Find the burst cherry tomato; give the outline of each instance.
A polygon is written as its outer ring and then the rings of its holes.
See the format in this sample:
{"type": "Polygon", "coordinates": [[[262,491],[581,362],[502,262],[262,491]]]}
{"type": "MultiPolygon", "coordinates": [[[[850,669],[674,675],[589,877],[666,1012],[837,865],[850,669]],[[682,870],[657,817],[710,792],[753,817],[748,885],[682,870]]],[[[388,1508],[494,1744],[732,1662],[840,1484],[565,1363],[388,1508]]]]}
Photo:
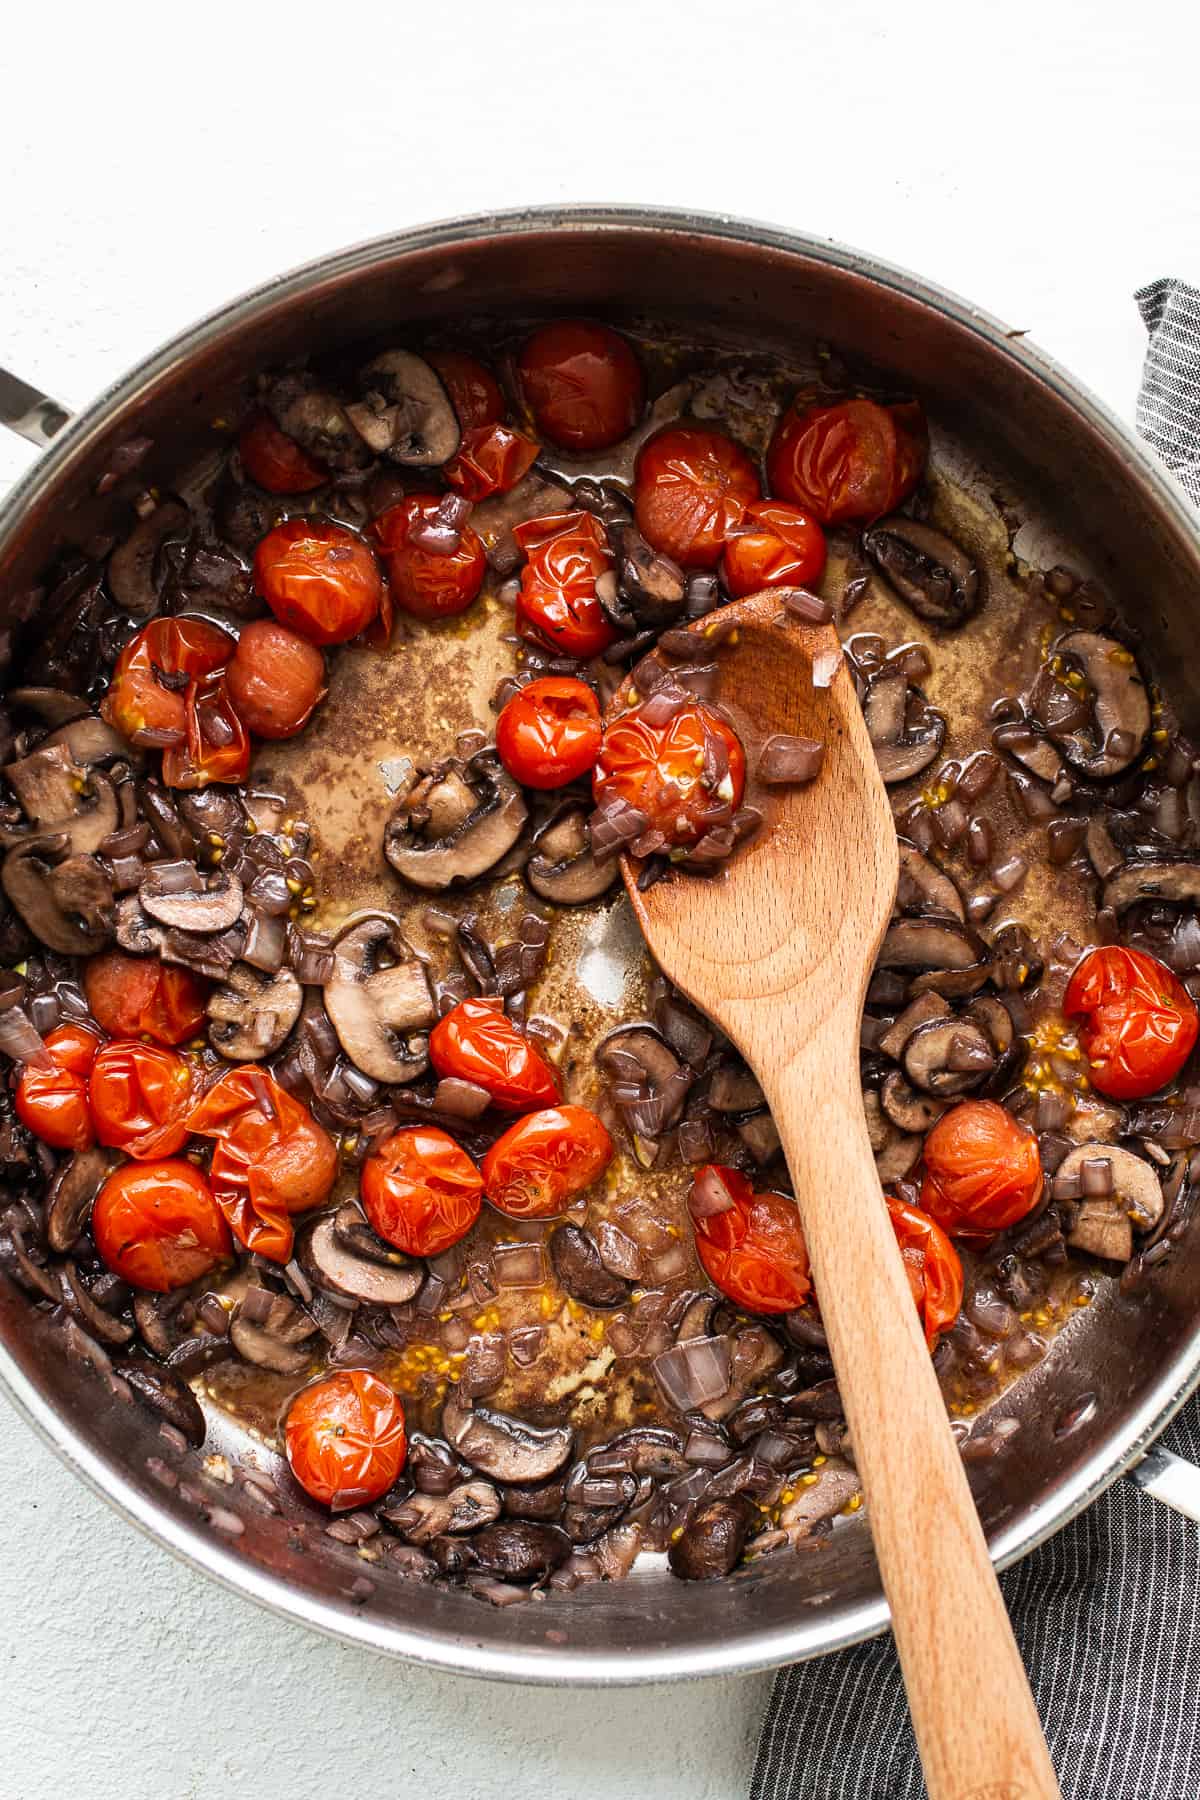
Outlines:
{"type": "Polygon", "coordinates": [[[131,1040],[109,1042],[96,1056],[90,1075],[89,1096],[98,1142],[121,1150],[134,1159],[144,1161],[168,1157],[183,1146],[188,1135],[187,1116],[192,1101],[193,1075],[188,1063],[172,1050],[131,1040]]]}
{"type": "Polygon", "coordinates": [[[514,538],[527,556],[516,606],[517,623],[523,635],[559,653],[582,659],[598,655],[616,640],[617,633],[606,616],[596,594],[596,579],[611,567],[612,557],[603,527],[593,514],[576,511],[523,522],[512,529],[514,538]]]}
{"type": "Polygon", "coordinates": [[[311,1209],[327,1199],[337,1173],[337,1152],[333,1141],[305,1107],[254,1065],[234,1067],[203,1095],[188,1117],[189,1130],[215,1140],[209,1180],[217,1203],[242,1246],[283,1264],[291,1258],[294,1236],[290,1215],[311,1209]]]}
{"type": "Polygon", "coordinates": [[[106,720],[130,742],[158,744],[173,741],[183,744],[187,729],[186,693],[196,679],[217,674],[228,663],[236,647],[232,636],[212,623],[186,616],[155,618],[132,637],[119,656],[101,711],[106,720]]]}
{"type": "Polygon", "coordinates": [[[472,501],[482,500],[496,493],[508,491],[522,479],[536,459],[540,446],[525,434],[503,423],[495,422],[464,429],[458,452],[443,468],[444,479],[453,488],[472,501]]]}
{"type": "Polygon", "coordinates": [[[225,673],[221,671],[189,682],[185,696],[185,736],[182,744],[163,749],[162,776],[167,785],[186,790],[201,789],[214,782],[236,784],[245,780],[249,770],[250,740],[245,724],[232,704],[225,673]]]}
{"type": "Polygon", "coordinates": [[[79,1024],[63,1024],[45,1036],[45,1047],[54,1065],[53,1069],[25,1066],[16,1085],[15,1104],[18,1117],[39,1139],[57,1149],[86,1150],[96,1141],[88,1097],[88,1076],[101,1044],[97,1035],[79,1024]]]}
{"type": "Polygon", "coordinates": [[[526,1115],[509,1128],[489,1149],[481,1164],[485,1196],[495,1208],[508,1216],[521,1219],[540,1219],[558,1215],[571,1198],[597,1180],[612,1160],[613,1146],[608,1132],[596,1114],[580,1106],[564,1105],[526,1115]]]}
{"type": "Polygon", "coordinates": [[[487,566],[483,543],[469,525],[461,526],[456,550],[433,551],[409,540],[415,526],[434,522],[443,497],[436,494],[412,494],[388,509],[373,522],[371,533],[386,563],[392,596],[400,610],[425,621],[462,614],[474,601],[481,590],[487,566]]]}
{"type": "Polygon", "coordinates": [[[1147,953],[1118,946],[1105,946],[1089,952],[1073,970],[1062,1005],[1066,1017],[1084,1019],[1079,1036],[1089,1061],[1091,1082],[1101,1093],[1118,1100],[1138,1099],[1159,1090],[1177,1074],[1196,1044],[1198,1011],[1186,989],[1169,969],[1147,953]]]}
{"type": "Polygon", "coordinates": [[[436,1256],[466,1235],[479,1216],[484,1181],[472,1160],[443,1129],[421,1125],[403,1128],[387,1137],[364,1163],[359,1183],[367,1218],[378,1235],[408,1255],[416,1257],[436,1256]]]}
{"type": "Polygon", "coordinates": [[[680,709],[665,725],[648,724],[640,708],[624,714],[606,728],[593,782],[597,804],[620,798],[646,816],[648,830],[659,832],[669,847],[686,847],[697,842],[718,817],[727,820],[741,804],[745,781],[745,755],[736,732],[712,709],[697,701],[680,709]]]}
{"type": "Polygon", "coordinates": [[[724,1165],[709,1165],[699,1171],[693,1184],[690,1206],[698,1257],[709,1279],[737,1305],[751,1312],[781,1314],[805,1304],[812,1294],[809,1258],[795,1202],[775,1192],[756,1193],[743,1175],[724,1165]],[[700,1205],[701,1193],[723,1189],[729,1203],[723,1210],[711,1211],[700,1205]]]}
{"type": "Polygon", "coordinates": [[[747,508],[744,522],[727,542],[724,555],[724,580],[734,598],[740,598],[770,587],[807,586],[820,580],[827,558],[824,532],[812,517],[794,507],[771,501],[757,502],[747,508]]]}
{"type": "Polygon", "coordinates": [[[320,651],[312,643],[271,619],[258,619],[245,626],[226,674],[230,701],[247,728],[259,737],[270,740],[287,739],[301,732],[325,692],[325,664],[320,651]]]}
{"type": "Polygon", "coordinates": [[[891,1195],[885,1195],[888,1211],[900,1249],[911,1291],[924,1327],[928,1347],[932,1353],[940,1334],[953,1324],[961,1308],[963,1293],[963,1272],[960,1258],[946,1234],[936,1222],[926,1214],[891,1195]]]}
{"type": "Polygon", "coordinates": [[[254,584],[278,620],[314,644],[325,646],[346,642],[367,628],[379,612],[383,586],[381,572],[371,549],[357,533],[333,521],[296,519],[276,525],[258,544],[253,561],[254,584]]]}
{"type": "Polygon", "coordinates": [[[564,677],[547,677],[530,682],[509,700],[498,715],[495,736],[496,748],[505,767],[523,785],[537,789],[554,789],[574,780],[594,765],[602,738],[599,705],[594,693],[584,682],[564,677]]]}
{"type": "Polygon", "coordinates": [[[656,434],[640,449],[635,468],[635,497],[637,524],[645,539],[656,549],[688,568],[714,568],[720,559],[729,531],[743,522],[748,507],[760,498],[759,482],[751,459],[739,445],[720,432],[697,426],[671,426],[656,434]]]}
{"type": "Polygon", "coordinates": [[[266,413],[260,411],[253,414],[245,421],[239,434],[238,448],[244,470],[250,480],[268,492],[275,494],[291,494],[307,492],[322,485],[327,479],[326,472],[308,456],[298,443],[282,431],[266,413]]]}
{"type": "Polygon", "coordinates": [[[867,399],[850,399],[830,405],[818,403],[813,393],[798,394],[777,428],[767,453],[766,474],[772,493],[808,512],[824,525],[874,520],[895,509],[916,485],[927,454],[927,439],[922,409],[915,403],[885,406],[867,399]]]}
{"type": "Polygon", "coordinates": [[[952,1235],[969,1238],[989,1235],[1013,1225],[1030,1212],[1041,1194],[1042,1173],[1036,1136],[996,1102],[985,1100],[967,1100],[951,1108],[930,1131],[924,1145],[925,1174],[920,1206],[952,1235]]]}
{"type": "Polygon", "coordinates": [[[118,1038],[148,1037],[173,1046],[193,1036],[203,1027],[209,983],[192,971],[114,950],[91,957],[84,968],[84,987],[90,1010],[105,1033],[118,1038]]]}
{"type": "Polygon", "coordinates": [[[496,423],[502,420],[505,410],[503,394],[491,372],[473,356],[463,352],[449,350],[428,352],[425,358],[436,371],[448,393],[462,430],[496,423]]]}
{"type": "Polygon", "coordinates": [[[285,1425],[285,1446],[289,1464],[298,1482],[314,1499],[336,1511],[370,1504],[389,1490],[404,1467],[407,1449],[404,1411],[400,1399],[382,1380],[364,1369],[337,1371],[301,1390],[290,1403],[285,1425]]]}
{"type": "Polygon", "coordinates": [[[154,1162],[125,1164],[110,1175],[99,1190],[93,1208],[90,1230],[105,1265],[133,1286],[161,1293],[190,1284],[233,1253],[229,1231],[204,1176],[189,1161],[168,1159],[154,1162]]]}
{"type": "Polygon", "coordinates": [[[565,319],[540,328],[525,343],[518,361],[519,378],[538,430],[556,444],[580,453],[605,448],[627,435],[640,418],[645,396],[644,376],[636,354],[625,339],[605,325],[565,319]]]}
{"type": "Polygon", "coordinates": [[[465,1079],[486,1089],[496,1107],[515,1113],[558,1103],[559,1094],[554,1073],[530,1039],[523,1035],[504,1013],[502,1000],[477,996],[460,1002],[434,1026],[429,1039],[430,1060],[439,1077],[465,1079]]]}

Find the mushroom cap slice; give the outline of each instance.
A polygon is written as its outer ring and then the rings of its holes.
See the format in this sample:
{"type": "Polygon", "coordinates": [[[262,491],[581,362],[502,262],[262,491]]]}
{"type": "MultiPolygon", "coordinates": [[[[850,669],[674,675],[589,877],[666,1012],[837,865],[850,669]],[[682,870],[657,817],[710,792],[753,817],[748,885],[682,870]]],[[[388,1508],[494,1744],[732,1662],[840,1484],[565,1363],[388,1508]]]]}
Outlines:
{"type": "Polygon", "coordinates": [[[376,412],[375,418],[387,420],[387,442],[372,439],[359,423],[360,408],[348,409],[351,419],[373,449],[406,466],[431,467],[443,464],[457,453],[462,435],[455,410],[443,383],[431,365],[413,352],[395,348],[376,357],[360,371],[363,384],[387,401],[386,412],[376,412]]]}
{"type": "Polygon", "coordinates": [[[163,925],[197,933],[208,933],[226,930],[240,917],[244,899],[242,881],[230,871],[223,870],[207,877],[201,876],[197,888],[172,891],[163,889],[156,880],[156,865],[150,864],[139,888],[138,898],[144,912],[163,925]]]}
{"type": "Polygon", "coordinates": [[[863,547],[876,569],[920,618],[949,627],[960,625],[977,610],[982,592],[979,568],[965,550],[946,534],[925,523],[897,514],[883,519],[864,534],[863,547]]]}
{"type": "Polygon", "coordinates": [[[919,1134],[908,1135],[896,1133],[882,1150],[874,1153],[878,1180],[885,1186],[908,1175],[916,1163],[921,1153],[923,1140],[919,1134]]]}
{"type": "Polygon", "coordinates": [[[70,1251],[86,1227],[94,1197],[117,1158],[112,1152],[93,1147],[73,1154],[57,1169],[48,1191],[46,1205],[46,1237],[50,1249],[60,1254],[70,1251]]]}
{"type": "Polygon", "coordinates": [[[160,552],[169,538],[184,535],[190,528],[191,516],[187,507],[179,499],[166,499],[139,521],[124,541],[113,550],[108,561],[107,580],[110,593],[124,611],[137,618],[147,618],[159,609],[159,593],[154,580],[154,571],[160,552]]]}
{"type": "Polygon", "coordinates": [[[436,1015],[424,964],[416,958],[393,918],[375,913],[348,927],[333,944],[333,972],[323,989],[325,1009],[346,1055],[368,1076],[383,1083],[404,1083],[414,1079],[428,1066],[424,1040],[415,1036],[434,1023],[436,1015]],[[381,959],[391,957],[390,966],[381,959]]]}
{"type": "Polygon", "coordinates": [[[90,710],[88,702],[58,687],[30,685],[8,689],[6,698],[9,705],[32,713],[50,727],[57,727],[88,714],[90,710]]]}
{"type": "MultiPolygon", "coordinates": [[[[425,1267],[394,1250],[395,1266],[389,1266],[350,1249],[336,1228],[339,1214],[327,1213],[318,1218],[302,1238],[299,1254],[302,1267],[315,1284],[333,1294],[362,1303],[384,1306],[402,1305],[414,1298],[425,1280],[425,1267]]],[[[358,1210],[348,1207],[341,1211],[358,1210]]]]}
{"type": "Polygon", "coordinates": [[[927,767],[940,752],[946,736],[946,721],[943,715],[928,705],[919,689],[907,683],[900,672],[886,670],[870,680],[863,701],[863,711],[882,777],[886,785],[894,785],[909,779],[927,767]]]}
{"type": "Polygon", "coordinates": [[[181,1432],[191,1447],[198,1448],[206,1437],[206,1421],[201,1407],[185,1381],[176,1372],[135,1353],[115,1364],[115,1373],[125,1381],[137,1399],[181,1432]]]}
{"type": "Polygon", "coordinates": [[[385,830],[384,852],[393,869],[412,885],[425,890],[440,890],[476,879],[500,861],[517,842],[528,816],[522,791],[489,748],[466,761],[454,758],[421,775],[396,807],[385,830]]]}
{"type": "MultiPolygon", "coordinates": [[[[1112,1193],[1095,1199],[1086,1196],[1081,1204],[1081,1213],[1090,1208],[1115,1208],[1123,1218],[1139,1231],[1150,1230],[1161,1218],[1165,1204],[1161,1180],[1153,1166],[1132,1152],[1106,1143],[1088,1142],[1069,1152],[1055,1173],[1055,1184],[1081,1174],[1085,1162],[1108,1161],[1111,1171],[1112,1193]]],[[[1076,1242],[1073,1231],[1068,1241],[1076,1242]]]]}
{"type": "Polygon", "coordinates": [[[115,934],[118,945],[133,954],[144,955],[159,955],[162,951],[165,929],[154,922],[142,908],[138,894],[134,893],[123,897],[117,902],[115,934]]]}
{"type": "Polygon", "coordinates": [[[920,970],[965,971],[974,967],[981,959],[981,946],[966,929],[954,919],[932,918],[901,918],[889,926],[876,961],[876,967],[920,970]]]}
{"type": "Polygon", "coordinates": [[[1104,882],[1101,905],[1119,913],[1140,902],[1164,902],[1169,904],[1200,906],[1200,863],[1182,860],[1145,860],[1125,862],[1104,882]]]}
{"type": "Polygon", "coordinates": [[[299,443],[304,450],[333,472],[342,473],[365,467],[371,460],[370,451],[354,428],[341,402],[331,393],[318,387],[308,375],[293,372],[276,379],[266,394],[266,404],[280,429],[299,443]]]}
{"type": "Polygon", "coordinates": [[[65,835],[18,844],[7,852],[0,878],[9,901],[32,933],[46,946],[64,955],[87,956],[104,947],[113,938],[114,918],[112,885],[99,866],[86,857],[64,856],[68,847],[65,835]]]}
{"type": "Polygon", "coordinates": [[[1077,630],[1064,635],[1053,647],[1051,654],[1077,664],[1091,690],[1094,725],[1087,729],[1051,733],[1072,766],[1093,780],[1108,780],[1123,772],[1142,753],[1151,724],[1150,700],[1138,664],[1130,651],[1113,639],[1096,632],[1077,630]]]}
{"type": "Polygon", "coordinates": [[[118,826],[119,810],[114,788],[106,776],[77,763],[67,743],[44,744],[29,755],[5,767],[3,771],[35,829],[44,834],[65,834],[74,853],[89,854],[118,826]]]}
{"type": "Polygon", "coordinates": [[[118,760],[133,762],[139,760],[139,753],[104,720],[94,713],[88,712],[63,724],[44,739],[41,748],[65,747],[80,767],[90,768],[96,763],[118,760]]]}
{"type": "Polygon", "coordinates": [[[905,1073],[913,1087],[932,1095],[952,1096],[965,1092],[991,1076],[996,1067],[996,1057],[992,1045],[981,1028],[969,1020],[952,1017],[920,1024],[905,1043],[902,1060],[905,1073]]]}
{"type": "Polygon", "coordinates": [[[575,1433],[568,1427],[535,1428],[522,1421],[484,1407],[470,1409],[450,1395],[443,1406],[442,1427],[447,1440],[469,1464],[503,1484],[527,1484],[545,1480],[563,1468],[572,1454],[575,1433]]]}
{"type": "Polygon", "coordinates": [[[955,881],[914,845],[901,838],[898,842],[900,858],[900,876],[897,897],[898,910],[903,914],[937,912],[952,916],[965,924],[965,908],[955,881]]]}
{"type": "Polygon", "coordinates": [[[559,905],[578,905],[597,898],[610,889],[619,876],[619,862],[614,856],[601,863],[592,856],[587,828],[587,812],[582,806],[573,805],[558,814],[533,837],[534,852],[526,866],[525,874],[530,886],[542,897],[559,905]]]}
{"type": "Polygon", "coordinates": [[[295,975],[286,967],[272,977],[238,961],[230,968],[224,982],[213,990],[207,1004],[210,1042],[221,1055],[231,1061],[258,1061],[276,1052],[295,1024],[303,1003],[303,991],[295,975]]]}
{"type": "Polygon", "coordinates": [[[945,1111],[945,1105],[931,1094],[917,1091],[899,1069],[888,1072],[880,1090],[880,1102],[883,1112],[897,1130],[905,1134],[923,1134],[929,1131],[945,1111]]]}

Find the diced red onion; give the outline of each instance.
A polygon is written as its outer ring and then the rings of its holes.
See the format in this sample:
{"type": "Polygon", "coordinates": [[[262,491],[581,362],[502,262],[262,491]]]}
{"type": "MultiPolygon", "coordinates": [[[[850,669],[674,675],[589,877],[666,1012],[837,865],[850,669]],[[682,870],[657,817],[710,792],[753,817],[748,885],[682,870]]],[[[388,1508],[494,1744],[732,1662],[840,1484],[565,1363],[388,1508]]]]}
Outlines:
{"type": "Polygon", "coordinates": [[[1102,1157],[1084,1158],[1080,1165],[1081,1194],[1085,1198],[1100,1198],[1110,1196],[1113,1192],[1113,1180],[1111,1159],[1102,1157]]]}
{"type": "Polygon", "coordinates": [[[472,1082],[453,1077],[440,1080],[434,1095],[434,1109],[448,1116],[470,1120],[477,1118],[485,1111],[490,1103],[490,1096],[487,1090],[472,1082]]]}
{"type": "Polygon", "coordinates": [[[52,1069],[56,1066],[41,1037],[24,1009],[19,1005],[13,1005],[0,1012],[0,1052],[17,1062],[44,1069],[52,1069]]]}
{"type": "Polygon", "coordinates": [[[281,917],[268,915],[256,910],[247,910],[247,935],[240,960],[263,972],[274,976],[282,966],[286,948],[286,925],[281,917]]]}
{"type": "Polygon", "coordinates": [[[681,712],[691,705],[691,696],[681,687],[672,682],[664,682],[659,684],[639,708],[639,715],[650,727],[659,728],[666,726],[681,712]]]}
{"type": "Polygon", "coordinates": [[[667,1404],[680,1412],[686,1412],[719,1398],[729,1390],[731,1376],[729,1340],[724,1336],[688,1339],[655,1357],[652,1364],[652,1372],[667,1404]]]}
{"type": "Polygon", "coordinates": [[[622,799],[611,798],[602,802],[592,813],[588,822],[592,854],[598,861],[610,856],[639,837],[649,823],[647,816],[622,799]]]}
{"type": "Polygon", "coordinates": [[[497,1289],[532,1290],[544,1287],[547,1279],[547,1270],[543,1243],[533,1241],[501,1244],[493,1247],[490,1258],[490,1273],[497,1289]]]}
{"type": "Polygon", "coordinates": [[[203,878],[195,863],[180,859],[154,862],[147,871],[144,885],[151,896],[163,896],[197,892],[203,889],[203,878]]]}
{"type": "Polygon", "coordinates": [[[694,1179],[688,1200],[688,1209],[693,1219],[700,1220],[718,1215],[733,1209],[734,1201],[717,1167],[713,1166],[702,1169],[694,1179]]]}
{"type": "Polygon", "coordinates": [[[757,769],[758,778],[769,785],[780,785],[809,782],[820,774],[825,754],[825,743],[802,736],[777,732],[767,739],[762,748],[757,769]]]}
{"type": "Polygon", "coordinates": [[[969,830],[970,821],[966,806],[955,796],[931,811],[931,820],[935,837],[943,848],[953,848],[969,830]]]}
{"type": "Polygon", "coordinates": [[[781,590],[779,597],[785,608],[796,617],[808,623],[820,625],[830,624],[833,617],[833,606],[829,601],[803,587],[781,590]]]}
{"type": "Polygon", "coordinates": [[[842,661],[841,647],[821,649],[814,655],[812,665],[812,687],[817,690],[829,689],[842,661]]]}
{"type": "Polygon", "coordinates": [[[692,1431],[684,1443],[683,1450],[684,1459],[702,1469],[721,1467],[731,1459],[732,1453],[729,1446],[719,1437],[700,1431],[692,1431]]]}
{"type": "Polygon", "coordinates": [[[613,1222],[605,1220],[598,1223],[595,1229],[595,1237],[601,1262],[609,1272],[630,1280],[640,1280],[643,1276],[642,1254],[636,1243],[613,1222]]]}
{"type": "Polygon", "coordinates": [[[540,1325],[531,1325],[514,1330],[509,1337],[509,1351],[513,1361],[520,1367],[527,1367],[537,1360],[545,1343],[546,1333],[545,1327],[540,1325]]]}
{"type": "Polygon", "coordinates": [[[1027,860],[1019,854],[1013,854],[993,866],[990,872],[991,882],[1004,893],[1012,892],[1027,877],[1029,866],[1027,860]]]}
{"type": "Polygon", "coordinates": [[[57,995],[53,993],[34,995],[28,1004],[28,1011],[31,1022],[38,1034],[43,1037],[60,1025],[61,1011],[57,995]]]}
{"type": "Polygon", "coordinates": [[[185,742],[185,733],[179,729],[143,727],[135,731],[130,737],[130,741],[133,745],[144,748],[161,750],[177,747],[185,742]]]}

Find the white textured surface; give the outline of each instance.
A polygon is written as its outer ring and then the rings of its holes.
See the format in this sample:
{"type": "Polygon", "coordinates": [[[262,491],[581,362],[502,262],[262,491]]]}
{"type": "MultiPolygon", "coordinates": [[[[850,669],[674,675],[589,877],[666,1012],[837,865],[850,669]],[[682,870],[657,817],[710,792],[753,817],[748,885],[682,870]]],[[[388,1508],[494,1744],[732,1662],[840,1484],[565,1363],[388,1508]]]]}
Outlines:
{"type": "MultiPolygon", "coordinates": [[[[1166,0],[1152,11],[1109,0],[1013,0],[1008,6],[831,4],[826,7],[706,0],[522,0],[522,4],[257,8],[210,0],[185,27],[179,9],[23,7],[7,16],[0,150],[0,360],[68,403],[81,403],[163,337],[247,285],[333,247],[422,219],[540,200],[628,200],[728,210],[825,233],[915,268],[1027,329],[1120,411],[1131,415],[1143,345],[1131,290],[1160,273],[1200,279],[1200,136],[1194,122],[1200,27],[1192,0],[1166,0]]],[[[285,1628],[182,1569],[131,1532],[69,1477],[6,1408],[0,1407],[0,1800],[228,1800],[325,1800],[336,1793],[382,1800],[547,1800],[551,1796],[732,1800],[746,1785],[765,1679],[616,1694],[524,1693],[407,1670],[285,1628]]],[[[0,486],[24,466],[22,447],[0,442],[0,486]]]]}

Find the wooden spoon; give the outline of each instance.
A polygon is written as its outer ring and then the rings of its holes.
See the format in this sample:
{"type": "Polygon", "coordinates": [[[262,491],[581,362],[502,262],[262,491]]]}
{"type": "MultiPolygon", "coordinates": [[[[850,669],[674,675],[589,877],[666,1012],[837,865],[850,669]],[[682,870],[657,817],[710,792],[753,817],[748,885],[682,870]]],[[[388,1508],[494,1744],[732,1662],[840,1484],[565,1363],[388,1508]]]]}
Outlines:
{"type": "Polygon", "coordinates": [[[778,591],[767,591],[722,610],[738,629],[720,648],[718,696],[736,717],[752,775],[763,739],[779,731],[822,739],[827,747],[823,772],[813,784],[769,790],[766,825],[714,877],[675,875],[638,892],[639,863],[623,858],[623,874],[646,940],[664,971],[734,1042],[753,1068],[771,1107],[790,1169],[890,1610],[930,1800],[1054,1800],[1059,1790],[881,1192],[867,1133],[858,1074],[858,1032],[865,987],[892,908],[899,873],[895,825],[849,671],[840,660],[830,686],[812,688],[812,663],[840,656],[833,628],[805,624],[785,613],[778,591]]]}

